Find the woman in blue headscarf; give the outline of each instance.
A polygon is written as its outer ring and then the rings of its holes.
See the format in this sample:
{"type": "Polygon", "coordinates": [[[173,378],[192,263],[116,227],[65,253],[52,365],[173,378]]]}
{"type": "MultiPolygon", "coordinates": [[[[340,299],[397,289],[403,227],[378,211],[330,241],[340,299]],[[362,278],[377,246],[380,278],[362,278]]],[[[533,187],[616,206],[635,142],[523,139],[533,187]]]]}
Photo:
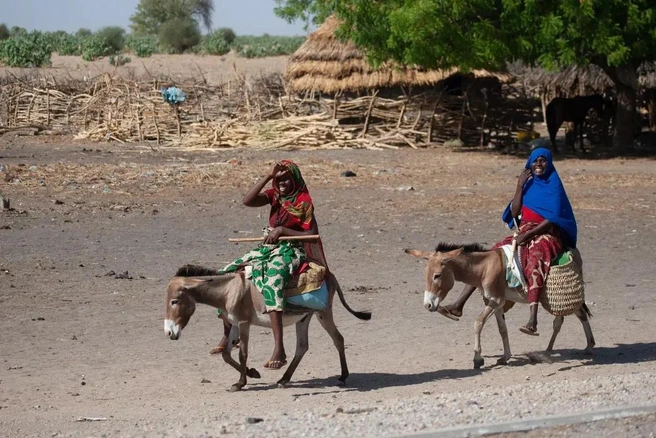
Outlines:
{"type": "MultiPolygon", "coordinates": [[[[528,323],[519,329],[526,334],[537,335],[537,315],[539,298],[551,266],[551,262],[563,251],[564,247],[575,248],[577,241],[577,226],[571,205],[560,178],[553,164],[551,152],[543,147],[533,151],[526,163],[525,168],[519,176],[515,195],[501,217],[512,229],[516,221],[519,225],[517,243],[520,247],[520,259],[527,282],[527,295],[530,306],[530,317],[528,323]]],[[[511,243],[513,237],[508,237],[500,245],[511,243]]]]}
{"type": "MultiPolygon", "coordinates": [[[[564,248],[575,248],[577,241],[577,226],[571,205],[559,176],[554,166],[551,152],[543,147],[534,150],[528,159],[523,170],[519,176],[516,190],[513,198],[503,213],[502,218],[512,229],[516,223],[520,225],[516,239],[519,247],[520,260],[527,282],[527,296],[530,306],[530,315],[528,323],[519,329],[524,333],[537,336],[537,317],[539,298],[549,272],[552,260],[562,252],[564,248]]],[[[454,305],[444,307],[446,311],[456,316],[461,316],[465,302],[476,288],[466,287],[454,305]]],[[[509,236],[494,246],[495,248],[512,243],[513,236],[509,236]]]]}

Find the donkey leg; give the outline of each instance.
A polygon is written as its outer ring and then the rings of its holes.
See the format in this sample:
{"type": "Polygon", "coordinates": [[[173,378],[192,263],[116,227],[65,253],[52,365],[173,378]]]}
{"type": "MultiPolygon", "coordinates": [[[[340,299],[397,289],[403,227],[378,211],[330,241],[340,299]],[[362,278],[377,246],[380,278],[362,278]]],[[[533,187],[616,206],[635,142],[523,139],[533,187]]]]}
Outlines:
{"type": "Polygon", "coordinates": [[[586,337],[587,345],[584,351],[584,354],[589,355],[593,355],[593,349],[596,344],[591,328],[589,321],[588,316],[582,306],[576,313],[576,315],[581,322],[583,326],[586,337]]]}
{"type": "Polygon", "coordinates": [[[474,369],[480,369],[484,364],[484,360],[481,354],[481,343],[480,339],[482,330],[486,322],[499,305],[491,300],[490,299],[489,303],[481,314],[477,318],[475,322],[475,340],[474,357],[473,361],[474,365],[474,369]]]}
{"type": "Polygon", "coordinates": [[[502,340],[503,344],[504,352],[503,356],[497,361],[497,365],[506,365],[512,356],[510,347],[509,343],[508,332],[504,314],[504,310],[503,306],[499,306],[494,312],[497,322],[498,327],[502,340]]]}
{"type": "Polygon", "coordinates": [[[555,341],[561,329],[564,320],[564,316],[557,316],[554,318],[553,325],[553,330],[551,338],[546,350],[546,353],[549,354],[552,352],[555,341]]]}
{"type": "Polygon", "coordinates": [[[288,367],[282,378],[277,382],[280,387],[285,387],[289,382],[298,365],[309,348],[309,339],[308,332],[309,326],[312,316],[311,312],[298,322],[296,324],[296,331],[297,341],[295,354],[291,363],[288,367]]]}
{"type": "Polygon", "coordinates": [[[240,374],[240,378],[238,382],[232,385],[229,392],[235,392],[241,390],[246,385],[247,381],[248,367],[247,368],[248,349],[250,322],[239,322],[240,343],[239,356],[240,361],[239,366],[240,374]]]}
{"type": "Polygon", "coordinates": [[[330,336],[339,354],[341,369],[341,374],[338,380],[344,384],[349,375],[345,352],[345,346],[343,337],[337,328],[334,322],[332,310],[332,307],[329,307],[325,310],[317,313],[318,320],[322,326],[330,336]]]}
{"type": "MultiPolygon", "coordinates": [[[[239,329],[237,324],[233,324],[228,337],[228,342],[225,349],[222,352],[222,357],[225,362],[234,368],[238,371],[241,372],[240,364],[231,357],[231,352],[234,347],[235,342],[239,337],[239,329]]],[[[248,377],[255,378],[260,378],[261,376],[259,372],[254,368],[248,368],[247,373],[248,377]]]]}

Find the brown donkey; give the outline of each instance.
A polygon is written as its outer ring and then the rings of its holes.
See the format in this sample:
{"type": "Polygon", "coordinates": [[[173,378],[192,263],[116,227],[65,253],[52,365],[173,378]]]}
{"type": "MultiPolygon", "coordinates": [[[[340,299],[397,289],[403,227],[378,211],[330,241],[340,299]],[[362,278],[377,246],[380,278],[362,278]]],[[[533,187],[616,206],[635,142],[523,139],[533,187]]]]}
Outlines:
{"type": "MultiPolygon", "coordinates": [[[[246,385],[248,377],[259,378],[260,374],[256,369],[247,367],[249,333],[251,325],[270,327],[270,318],[264,312],[265,308],[262,293],[240,272],[217,275],[216,270],[190,265],[186,265],[178,270],[175,277],[170,280],[167,290],[166,317],[164,324],[165,333],[172,340],[178,340],[182,330],[188,323],[195,310],[196,303],[206,304],[224,311],[232,325],[227,347],[222,354],[223,360],[240,372],[240,380],[231,387],[230,391],[238,391],[246,385]],[[239,363],[231,357],[231,349],[237,339],[240,339],[239,363]]],[[[328,305],[324,310],[318,311],[306,309],[286,312],[283,316],[283,326],[296,324],[297,343],[294,357],[283,376],[278,382],[280,387],[288,384],[295,370],[309,347],[308,328],[312,315],[316,313],[320,323],[330,336],[339,353],[341,369],[340,381],[344,383],[349,374],[345,353],[344,339],[335,325],[332,310],[332,303],[336,291],[343,306],[352,314],[362,320],[371,320],[371,313],[353,311],[346,302],[342,291],[334,275],[328,274],[327,278],[329,294],[328,305]]]]}
{"type": "MultiPolygon", "coordinates": [[[[425,282],[424,307],[430,311],[437,311],[456,280],[481,289],[488,303],[475,322],[474,368],[479,368],[485,364],[481,352],[481,334],[484,324],[494,312],[503,343],[504,353],[497,363],[506,365],[511,356],[508,335],[504,314],[504,304],[508,301],[527,304],[527,299],[520,288],[508,288],[505,276],[505,263],[502,249],[488,251],[480,245],[475,244],[462,246],[440,243],[435,252],[405,249],[406,254],[429,260],[425,269],[425,282]]],[[[585,303],[575,313],[583,326],[587,342],[585,353],[590,355],[595,344],[588,318],[591,314],[585,303]]],[[[553,323],[553,333],[546,351],[550,353],[564,320],[564,316],[556,316],[553,323]]],[[[578,250],[573,250],[575,262],[582,267],[582,260],[578,250]]]]}

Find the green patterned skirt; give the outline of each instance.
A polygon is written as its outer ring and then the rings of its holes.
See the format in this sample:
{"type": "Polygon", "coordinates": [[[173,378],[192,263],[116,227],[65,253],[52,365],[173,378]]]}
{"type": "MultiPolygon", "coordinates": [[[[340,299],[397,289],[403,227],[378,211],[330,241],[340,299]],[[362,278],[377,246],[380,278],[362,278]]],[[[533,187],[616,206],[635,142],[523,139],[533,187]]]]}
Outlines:
{"type": "Polygon", "coordinates": [[[283,289],[306,258],[302,244],[291,241],[280,241],[275,244],[262,244],[217,272],[221,274],[238,271],[245,265],[252,265],[252,276],[249,280],[262,292],[267,312],[284,310],[284,300],[283,289]]]}

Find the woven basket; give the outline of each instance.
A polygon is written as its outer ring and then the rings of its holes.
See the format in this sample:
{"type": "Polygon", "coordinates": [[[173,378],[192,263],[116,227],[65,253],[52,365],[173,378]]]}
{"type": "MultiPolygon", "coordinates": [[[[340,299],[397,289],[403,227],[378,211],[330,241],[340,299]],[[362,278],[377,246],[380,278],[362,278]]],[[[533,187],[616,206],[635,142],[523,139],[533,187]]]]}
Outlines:
{"type": "Polygon", "coordinates": [[[584,283],[582,274],[580,269],[573,260],[571,253],[569,253],[569,261],[562,265],[552,265],[548,274],[546,284],[540,298],[541,303],[545,310],[555,316],[565,316],[570,315],[577,311],[584,303],[584,283]]]}

